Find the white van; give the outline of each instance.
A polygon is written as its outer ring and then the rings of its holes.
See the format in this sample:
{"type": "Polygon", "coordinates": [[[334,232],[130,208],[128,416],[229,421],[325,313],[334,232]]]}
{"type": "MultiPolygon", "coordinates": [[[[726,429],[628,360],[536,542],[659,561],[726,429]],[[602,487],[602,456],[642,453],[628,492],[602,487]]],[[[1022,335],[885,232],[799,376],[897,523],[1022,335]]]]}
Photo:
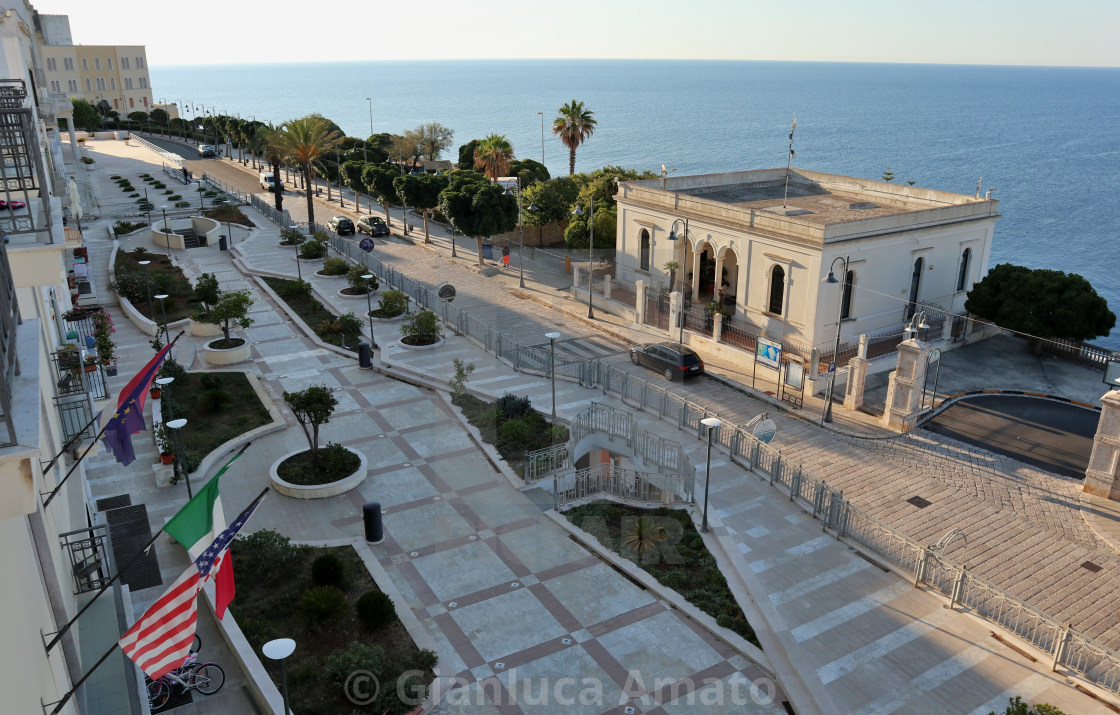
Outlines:
{"type": "Polygon", "coordinates": [[[259,180],[260,186],[270,192],[274,192],[274,185],[275,179],[272,172],[259,172],[259,180]]]}

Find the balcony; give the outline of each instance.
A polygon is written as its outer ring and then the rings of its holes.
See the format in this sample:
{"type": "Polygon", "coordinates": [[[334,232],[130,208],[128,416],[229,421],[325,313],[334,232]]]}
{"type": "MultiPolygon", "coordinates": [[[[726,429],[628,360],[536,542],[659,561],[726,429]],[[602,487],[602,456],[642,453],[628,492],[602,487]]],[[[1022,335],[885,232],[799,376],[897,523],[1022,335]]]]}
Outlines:
{"type": "Polygon", "coordinates": [[[23,202],[24,208],[0,211],[0,230],[10,237],[28,235],[31,241],[49,243],[53,241],[50,231],[52,220],[51,206],[47,201],[40,178],[46,175],[43,152],[40,144],[33,110],[25,105],[27,91],[22,80],[0,79],[0,200],[6,201],[9,207],[14,202],[23,202]]]}

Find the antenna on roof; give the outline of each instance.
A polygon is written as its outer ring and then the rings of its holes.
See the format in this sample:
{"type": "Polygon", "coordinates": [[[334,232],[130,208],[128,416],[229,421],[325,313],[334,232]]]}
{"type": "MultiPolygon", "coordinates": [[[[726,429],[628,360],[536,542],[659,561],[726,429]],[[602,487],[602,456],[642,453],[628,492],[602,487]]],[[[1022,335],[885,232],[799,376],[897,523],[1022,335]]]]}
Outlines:
{"type": "Polygon", "coordinates": [[[975,198],[980,199],[980,194],[982,183],[982,176],[978,177],[975,195],[975,198]]]}
{"type": "Polygon", "coordinates": [[[786,208],[786,200],[788,196],[788,186],[792,159],[794,155],[793,142],[794,133],[797,127],[796,118],[796,114],[794,111],[793,119],[789,135],[789,150],[787,162],[787,170],[785,180],[785,188],[783,196],[783,208],[786,208]]]}

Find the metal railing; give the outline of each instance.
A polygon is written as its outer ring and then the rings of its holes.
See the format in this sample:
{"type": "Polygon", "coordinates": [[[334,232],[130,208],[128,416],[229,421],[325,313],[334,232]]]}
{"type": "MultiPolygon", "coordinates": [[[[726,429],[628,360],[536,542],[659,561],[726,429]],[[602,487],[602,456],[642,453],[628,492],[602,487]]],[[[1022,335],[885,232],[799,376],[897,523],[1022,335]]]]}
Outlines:
{"type": "MultiPolygon", "coordinates": [[[[728,449],[732,460],[769,478],[770,484],[785,487],[791,500],[799,500],[839,538],[846,537],[909,573],[920,583],[928,576],[940,592],[952,580],[951,604],[963,603],[980,615],[1016,634],[1055,657],[1054,667],[1063,665],[1102,687],[1120,694],[1120,654],[1078,632],[1002,590],[975,577],[852,505],[839,490],[783,458],[781,451],[756,439],[748,430],[726,423],[712,434],[713,442],[728,449]],[[928,563],[932,556],[940,562],[931,568],[928,563]]],[[[516,370],[547,371],[547,351],[522,346],[460,308],[447,302],[426,287],[339,236],[331,236],[331,248],[368,268],[382,281],[405,292],[420,306],[434,310],[445,322],[489,352],[512,363],[516,370]]],[[[594,360],[558,359],[556,374],[616,397],[631,406],[650,411],[700,440],[707,437],[700,420],[718,413],[636,376],[594,360]]],[[[662,480],[660,485],[641,481],[641,475],[605,465],[564,476],[555,478],[557,506],[605,492],[624,498],[659,503],[665,498],[689,502],[693,491],[689,475],[644,475],[662,480]]]]}
{"type": "Polygon", "coordinates": [[[633,470],[616,467],[612,464],[600,464],[582,470],[554,477],[554,491],[558,510],[580,501],[604,494],[626,500],[650,504],[673,504],[692,503],[695,476],[687,474],[642,473],[633,470]]]}
{"type": "Polygon", "coordinates": [[[183,166],[184,160],[183,158],[164,149],[146,140],[129,130],[130,141],[132,141],[147,149],[156,153],[166,160],[179,167],[183,166]]]}

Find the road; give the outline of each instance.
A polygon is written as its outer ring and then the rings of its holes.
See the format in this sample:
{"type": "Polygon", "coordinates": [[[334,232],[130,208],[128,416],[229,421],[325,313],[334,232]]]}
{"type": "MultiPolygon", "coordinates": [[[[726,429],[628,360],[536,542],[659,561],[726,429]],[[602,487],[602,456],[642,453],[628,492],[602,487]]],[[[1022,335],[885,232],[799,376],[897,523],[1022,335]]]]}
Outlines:
{"type": "Polygon", "coordinates": [[[1010,395],[982,395],[957,402],[925,425],[925,429],[998,453],[1061,475],[1082,479],[1086,470],[1100,413],[1077,405],[1031,397],[1010,395]]]}

